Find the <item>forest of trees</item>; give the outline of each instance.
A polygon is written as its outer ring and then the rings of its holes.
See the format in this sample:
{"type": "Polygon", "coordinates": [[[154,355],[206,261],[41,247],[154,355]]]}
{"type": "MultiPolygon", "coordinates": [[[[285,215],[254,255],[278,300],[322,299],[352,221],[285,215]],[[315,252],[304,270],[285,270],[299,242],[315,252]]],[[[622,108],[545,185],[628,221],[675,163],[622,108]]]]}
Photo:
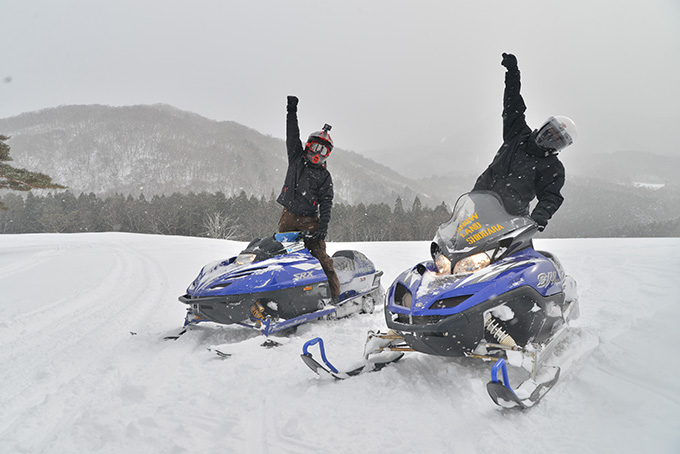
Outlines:
{"type": "MultiPolygon", "coordinates": [[[[0,234],[100,232],[108,231],[221,238],[246,241],[276,232],[281,209],[273,193],[268,197],[247,196],[245,192],[235,197],[227,197],[222,193],[195,193],[154,196],[148,199],[142,195],[138,197],[119,195],[101,197],[92,193],[76,196],[68,190],[43,194],[10,192],[0,197],[0,205],[6,209],[0,211],[0,234]]],[[[398,197],[392,207],[384,203],[364,205],[334,204],[328,241],[400,241],[431,240],[439,224],[449,219],[451,212],[444,203],[434,208],[423,206],[417,197],[410,203],[405,203],[398,197]]],[[[579,204],[575,202],[563,207],[541,237],[680,237],[680,218],[675,217],[658,220],[654,217],[632,215],[632,210],[622,210],[621,217],[610,223],[599,222],[596,226],[579,221],[584,215],[572,212],[579,204]]],[[[594,218],[598,213],[585,212],[594,218]]],[[[603,204],[593,204],[602,210],[603,204]]],[[[603,216],[609,216],[605,209],[603,216]]]]}
{"type": "MultiPolygon", "coordinates": [[[[15,193],[9,193],[0,198],[7,209],[0,212],[0,234],[25,233],[62,233],[115,231],[124,232],[221,238],[245,241],[272,234],[276,231],[281,209],[273,194],[268,198],[248,197],[243,191],[239,196],[228,198],[222,193],[198,193],[163,195],[150,198],[117,195],[101,198],[93,193],[76,196],[67,191],[37,195],[30,192],[23,197],[15,193]]],[[[444,203],[433,209],[423,206],[417,196],[410,206],[404,207],[401,198],[396,199],[393,208],[385,204],[355,205],[334,204],[328,241],[372,241],[431,240],[437,227],[450,217],[450,212],[444,203]]]]}

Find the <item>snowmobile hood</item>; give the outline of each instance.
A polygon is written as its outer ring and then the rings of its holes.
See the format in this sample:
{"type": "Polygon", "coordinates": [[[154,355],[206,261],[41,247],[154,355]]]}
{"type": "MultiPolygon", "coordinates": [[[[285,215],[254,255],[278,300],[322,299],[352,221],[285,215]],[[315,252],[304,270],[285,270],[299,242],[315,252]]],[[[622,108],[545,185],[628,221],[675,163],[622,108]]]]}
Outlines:
{"type": "MultiPolygon", "coordinates": [[[[526,248],[479,271],[465,276],[447,275],[439,275],[432,261],[424,262],[402,273],[392,286],[389,301],[391,308],[401,312],[405,310],[414,315],[443,315],[463,312],[493,297],[526,285],[537,287],[534,276],[554,271],[552,264],[538,252],[530,248],[526,248]]],[[[553,294],[562,290],[560,282],[550,282],[539,290],[545,295],[553,294]]]]}
{"type": "Polygon", "coordinates": [[[293,281],[299,285],[324,281],[326,277],[320,264],[312,259],[308,251],[305,249],[300,251],[287,254],[244,265],[235,264],[236,257],[220,262],[215,262],[204,267],[196,279],[187,290],[187,293],[195,297],[200,296],[228,295],[244,293],[252,293],[260,291],[265,287],[271,290],[289,287],[293,281]]]}

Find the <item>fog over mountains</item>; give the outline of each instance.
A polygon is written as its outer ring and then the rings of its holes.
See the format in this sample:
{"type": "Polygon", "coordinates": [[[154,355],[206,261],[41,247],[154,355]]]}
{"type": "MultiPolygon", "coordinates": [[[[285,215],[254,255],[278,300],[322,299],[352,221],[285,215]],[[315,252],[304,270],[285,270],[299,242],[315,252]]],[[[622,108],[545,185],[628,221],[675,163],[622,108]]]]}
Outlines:
{"type": "MultiPolygon", "coordinates": [[[[165,105],[144,105],[121,107],[82,105],[46,109],[0,120],[0,133],[11,136],[11,165],[45,173],[74,193],[153,195],[177,192],[224,192],[228,197],[244,191],[248,195],[270,197],[280,190],[287,165],[285,144],[282,139],[271,137],[234,122],[219,122],[165,105]]],[[[680,167],[680,158],[658,155],[645,151],[620,151],[615,153],[592,153],[585,159],[574,159],[565,153],[563,160],[567,169],[567,183],[563,191],[566,201],[551,223],[550,234],[556,236],[620,235],[635,231],[634,236],[680,236],[680,181],[675,174],[680,167]]],[[[334,180],[336,202],[350,204],[386,203],[392,208],[399,196],[409,208],[416,195],[425,206],[435,206],[444,202],[451,208],[460,194],[471,189],[476,177],[489,164],[495,150],[481,150],[462,140],[420,150],[387,150],[373,155],[381,164],[354,152],[335,148],[328,165],[334,180]]],[[[302,131],[304,141],[308,131],[302,131]]]]}

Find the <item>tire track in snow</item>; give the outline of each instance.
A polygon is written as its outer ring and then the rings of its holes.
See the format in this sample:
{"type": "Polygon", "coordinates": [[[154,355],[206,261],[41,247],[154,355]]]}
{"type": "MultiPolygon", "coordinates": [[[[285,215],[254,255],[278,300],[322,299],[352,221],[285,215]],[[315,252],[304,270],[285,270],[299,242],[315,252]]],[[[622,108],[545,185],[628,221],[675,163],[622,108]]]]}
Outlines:
{"type": "MultiPolygon", "coordinates": [[[[104,275],[96,275],[96,279],[84,286],[73,285],[77,292],[26,314],[19,315],[10,326],[4,328],[0,360],[4,365],[2,375],[3,379],[2,402],[4,416],[0,417],[0,438],[5,443],[12,438],[22,448],[40,449],[41,441],[32,439],[36,426],[41,427],[45,443],[70,421],[78,417],[79,409],[86,408],[91,397],[81,390],[97,388],[97,384],[110,370],[108,358],[115,355],[117,345],[130,336],[125,329],[125,324],[132,322],[138,313],[151,310],[138,305],[138,299],[158,304],[159,295],[155,289],[148,290],[148,283],[163,277],[163,269],[144,254],[114,244],[92,245],[97,254],[103,254],[112,265],[104,275]],[[131,298],[121,294],[121,282],[137,296],[131,298]]],[[[62,256],[73,253],[75,249],[59,248],[62,256]]]]}

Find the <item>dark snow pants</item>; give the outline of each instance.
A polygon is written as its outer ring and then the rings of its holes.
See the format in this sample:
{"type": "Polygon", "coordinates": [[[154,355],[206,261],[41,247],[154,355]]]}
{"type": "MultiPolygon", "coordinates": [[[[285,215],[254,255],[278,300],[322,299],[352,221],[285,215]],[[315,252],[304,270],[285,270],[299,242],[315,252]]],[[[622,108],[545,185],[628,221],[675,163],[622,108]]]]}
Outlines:
{"type": "MultiPolygon", "coordinates": [[[[339,280],[335,271],[332,258],[326,252],[326,244],[324,240],[305,240],[305,245],[313,256],[318,259],[328,279],[332,299],[337,300],[340,292],[340,285],[339,280]]],[[[285,209],[283,209],[279,222],[278,227],[279,232],[300,231],[308,231],[313,234],[317,229],[319,225],[319,217],[314,217],[297,215],[285,209]]]]}

